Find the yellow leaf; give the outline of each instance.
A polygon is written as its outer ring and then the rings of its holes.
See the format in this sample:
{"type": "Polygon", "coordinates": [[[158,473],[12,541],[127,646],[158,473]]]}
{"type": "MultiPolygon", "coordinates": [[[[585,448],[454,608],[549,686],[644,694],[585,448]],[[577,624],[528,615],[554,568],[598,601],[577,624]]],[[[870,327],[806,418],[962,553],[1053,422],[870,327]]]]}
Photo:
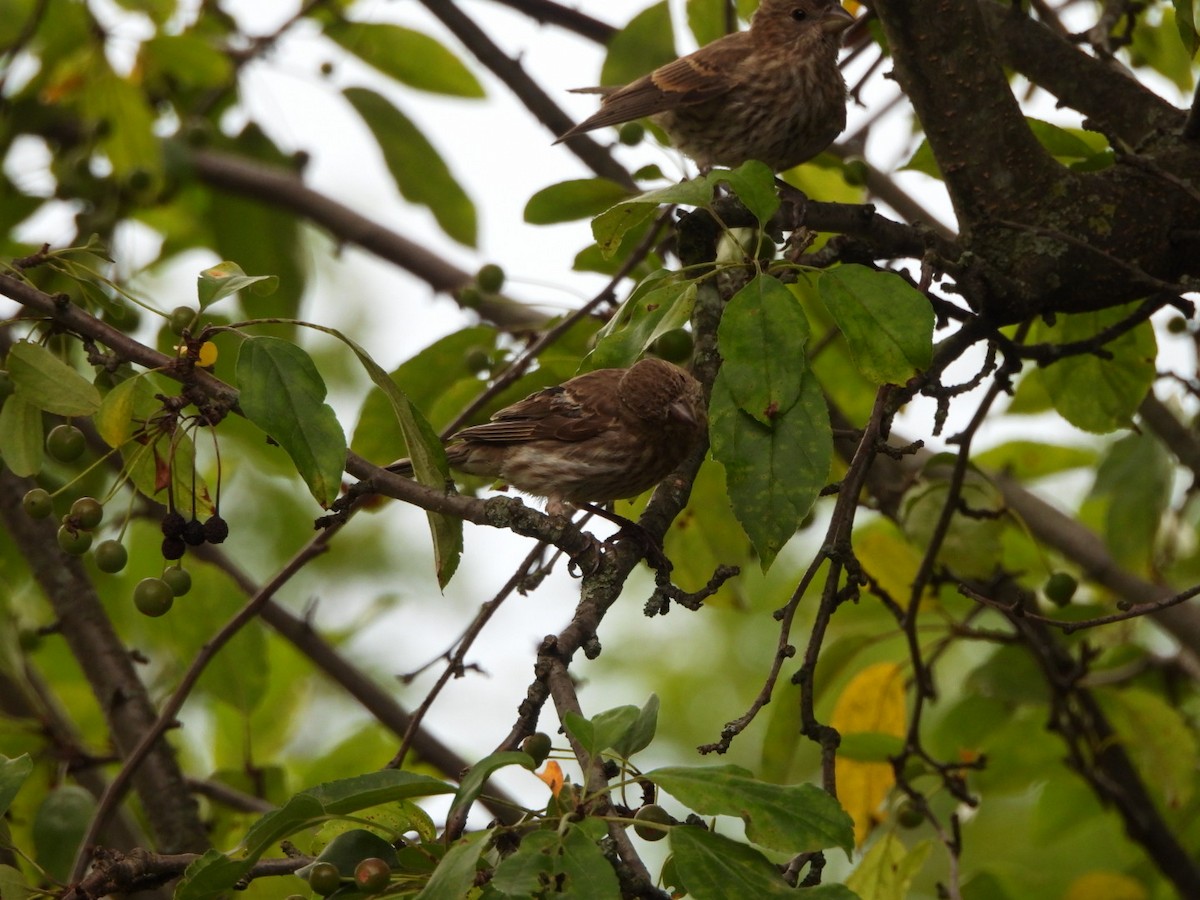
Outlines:
{"type": "Polygon", "coordinates": [[[557,797],[564,784],[564,777],[560,766],[555,760],[549,760],[541,773],[534,773],[538,778],[548,785],[553,795],[557,797]]]}
{"type": "MultiPolygon", "coordinates": [[[[901,667],[892,663],[879,663],[870,666],[858,673],[845,688],[836,702],[830,724],[843,735],[863,733],[883,734],[902,737],[906,729],[906,706],[904,681],[901,667]]],[[[894,773],[889,762],[862,762],[838,757],[836,761],[835,773],[838,799],[854,820],[856,845],[861,846],[873,827],[882,819],[880,807],[894,783],[894,773]]]]}
{"type": "Polygon", "coordinates": [[[1070,885],[1064,895],[1062,900],[1092,900],[1103,897],[1107,900],[1148,900],[1150,894],[1141,883],[1121,873],[1110,871],[1093,871],[1077,877],[1070,885]]]}
{"type": "MultiPolygon", "coordinates": [[[[913,583],[921,564],[921,554],[908,540],[898,526],[885,519],[878,519],[856,531],[853,542],[856,554],[866,572],[882,590],[904,609],[908,607],[913,583]]],[[[935,602],[935,592],[927,586],[922,598],[922,608],[935,602]]]]}

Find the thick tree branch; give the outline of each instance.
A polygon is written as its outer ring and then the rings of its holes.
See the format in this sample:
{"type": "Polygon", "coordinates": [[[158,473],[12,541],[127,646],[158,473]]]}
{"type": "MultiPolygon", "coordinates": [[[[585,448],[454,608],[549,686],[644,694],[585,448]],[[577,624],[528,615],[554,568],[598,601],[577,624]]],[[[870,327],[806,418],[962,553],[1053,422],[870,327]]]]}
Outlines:
{"type": "MultiPolygon", "coordinates": [[[[205,150],[194,152],[190,158],[197,175],[212,186],[295,212],[328,230],[337,241],[355,244],[402,268],[428,283],[433,289],[453,295],[473,281],[474,275],[455,266],[422,246],[371,220],[327,196],[310,188],[292,171],[241,158],[231,154],[205,150]]],[[[518,330],[537,326],[544,322],[545,316],[509,298],[484,295],[477,309],[481,316],[503,328],[518,330]]]]}

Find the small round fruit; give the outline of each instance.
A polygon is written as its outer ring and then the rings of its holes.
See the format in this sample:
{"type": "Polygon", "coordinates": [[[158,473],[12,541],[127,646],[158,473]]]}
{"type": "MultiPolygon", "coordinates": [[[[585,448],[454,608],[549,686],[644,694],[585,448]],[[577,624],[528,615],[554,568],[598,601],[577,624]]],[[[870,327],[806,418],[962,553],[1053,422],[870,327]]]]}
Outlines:
{"type": "Polygon", "coordinates": [[[649,804],[640,808],[634,816],[634,830],[638,837],[648,841],[659,841],[668,835],[665,828],[654,826],[666,826],[674,824],[674,820],[664,808],[656,804],[649,804]]]}
{"type": "Polygon", "coordinates": [[[1055,605],[1064,606],[1070,603],[1078,587],[1078,580],[1068,573],[1061,571],[1056,571],[1049,576],[1043,587],[1044,595],[1055,605]]]}
{"type": "Polygon", "coordinates": [[[90,532],[76,529],[69,525],[61,525],[57,533],[57,541],[61,549],[68,554],[79,556],[84,554],[90,548],[93,538],[90,532]]]}
{"type": "Polygon", "coordinates": [[[390,884],[390,866],[382,859],[374,857],[361,860],[357,865],[354,872],[354,881],[360,891],[368,893],[377,893],[385,889],[390,884]]]}
{"type": "Polygon", "coordinates": [[[182,558],[186,550],[186,544],[181,537],[164,537],[161,546],[161,554],[165,560],[172,561],[182,558]]]}
{"type": "Polygon", "coordinates": [[[920,808],[909,800],[905,800],[897,807],[895,815],[897,823],[903,828],[908,829],[916,828],[925,821],[925,815],[920,808]]]}
{"type": "Polygon", "coordinates": [[[645,127],[639,122],[628,122],[621,126],[618,132],[618,141],[622,144],[628,146],[634,146],[642,142],[645,136],[645,127]]]}
{"type": "Polygon", "coordinates": [[[161,577],[170,587],[174,596],[179,597],[183,596],[191,590],[192,580],[190,573],[181,567],[175,566],[166,568],[161,577]]]}
{"type": "Polygon", "coordinates": [[[475,309],[479,308],[482,302],[482,292],[476,287],[469,286],[461,288],[458,292],[457,298],[461,306],[466,309],[475,309]]]}
{"type": "Polygon", "coordinates": [[[181,538],[186,524],[186,520],[181,514],[176,511],[170,511],[164,517],[161,524],[161,531],[164,536],[170,538],[181,538]]]}
{"type": "Polygon", "coordinates": [[[870,172],[866,162],[860,159],[851,159],[846,161],[843,167],[843,178],[848,185],[857,187],[866,185],[870,172]]]}
{"type": "Polygon", "coordinates": [[[1188,320],[1181,316],[1177,316],[1167,321],[1167,329],[1170,334],[1182,334],[1187,332],[1189,327],[1188,320]]]}
{"type": "Polygon", "coordinates": [[[186,523],[182,533],[182,537],[186,544],[193,546],[198,546],[206,542],[206,538],[204,525],[197,519],[192,519],[186,523]]]}
{"type": "Polygon", "coordinates": [[[72,505],[70,511],[70,516],[77,521],[80,527],[89,530],[94,529],[103,520],[104,510],[102,505],[96,498],[85,496],[77,499],[72,505]]]}
{"type": "Polygon", "coordinates": [[[500,291],[505,281],[505,272],[498,264],[490,263],[481,267],[476,277],[476,283],[480,290],[489,293],[496,293],[500,291]]]}
{"type": "Polygon", "coordinates": [[[50,495],[44,488],[33,488],[25,494],[22,500],[23,509],[28,516],[35,519],[43,519],[49,517],[53,510],[53,503],[50,495]]]}
{"type": "Polygon", "coordinates": [[[316,862],[308,872],[308,882],[314,892],[323,896],[327,896],[338,890],[341,885],[341,876],[339,870],[334,864],[327,862],[316,862]]]}
{"type": "Polygon", "coordinates": [[[465,361],[467,369],[474,374],[478,374],[490,371],[492,366],[492,360],[487,350],[480,346],[469,348],[465,355],[465,361]]]}
{"type": "Polygon", "coordinates": [[[155,617],[161,616],[168,612],[173,604],[174,596],[170,586],[162,578],[143,578],[134,588],[134,603],[138,610],[146,616],[155,617]]]}
{"type": "Polygon", "coordinates": [[[82,454],[85,448],[85,439],[83,433],[76,426],[68,424],[60,424],[52,429],[47,436],[46,449],[53,458],[61,462],[68,463],[77,460],[82,454]]]}
{"type": "Polygon", "coordinates": [[[128,551],[120,541],[111,539],[100,542],[94,550],[94,555],[97,566],[102,572],[113,574],[121,571],[126,566],[128,559],[128,551]]]}
{"type": "Polygon", "coordinates": [[[533,758],[536,765],[540,766],[548,758],[553,742],[548,734],[541,732],[535,732],[524,739],[521,744],[521,750],[533,758]]]}
{"type": "Polygon", "coordinates": [[[691,333],[685,329],[680,328],[668,331],[662,334],[654,340],[651,346],[651,351],[658,356],[670,362],[682,363],[691,359],[693,348],[693,339],[691,333]]]}
{"type": "Polygon", "coordinates": [[[224,542],[228,536],[229,532],[229,527],[226,521],[218,514],[210,517],[204,524],[204,528],[205,538],[208,543],[215,544],[219,544],[224,542]]]}
{"type": "Polygon", "coordinates": [[[197,310],[187,306],[178,306],[169,314],[168,323],[170,330],[177,335],[181,335],[192,326],[199,314],[197,310]]]}

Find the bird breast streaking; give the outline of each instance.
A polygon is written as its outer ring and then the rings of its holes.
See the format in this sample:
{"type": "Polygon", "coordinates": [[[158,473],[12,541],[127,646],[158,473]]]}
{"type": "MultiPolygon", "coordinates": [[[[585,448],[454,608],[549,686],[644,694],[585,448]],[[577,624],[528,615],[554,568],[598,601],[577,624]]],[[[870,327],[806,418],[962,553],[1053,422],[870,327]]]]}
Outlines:
{"type": "Polygon", "coordinates": [[[675,147],[705,170],[717,165],[735,167],[750,159],[759,159],[778,173],[818,155],[839,135],[846,125],[846,85],[836,62],[842,33],[855,19],[835,0],[762,0],[748,31],[729,34],[623,87],[585,90],[605,94],[600,110],[561,136],[559,142],[598,128],[649,116],[668,134],[675,147]]]}
{"type": "MultiPolygon", "coordinates": [[[[548,512],[561,513],[569,503],[605,502],[634,497],[653,487],[680,464],[707,429],[707,417],[702,387],[690,373],[669,362],[649,357],[626,369],[610,368],[587,372],[558,385],[537,392],[495,413],[488,423],[469,427],[452,436],[446,452],[451,467],[466,473],[499,479],[524,493],[548,498],[548,512]]],[[[411,474],[410,461],[402,460],[387,467],[405,476],[411,474]]]]}

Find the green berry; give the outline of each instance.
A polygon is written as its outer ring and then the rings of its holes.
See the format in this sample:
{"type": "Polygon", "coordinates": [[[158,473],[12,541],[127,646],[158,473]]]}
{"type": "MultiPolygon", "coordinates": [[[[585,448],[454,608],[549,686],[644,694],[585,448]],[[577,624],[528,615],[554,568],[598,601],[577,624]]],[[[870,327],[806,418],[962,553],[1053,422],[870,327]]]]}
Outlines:
{"type": "Polygon", "coordinates": [[[60,424],[52,429],[47,436],[46,449],[53,458],[61,462],[68,463],[77,460],[82,454],[85,448],[85,439],[83,434],[76,426],[69,424],[60,424]]]}
{"type": "Polygon", "coordinates": [[[68,554],[79,556],[83,555],[91,546],[93,537],[90,532],[76,529],[69,525],[63,524],[57,531],[57,541],[61,549],[68,554]]]}
{"type": "Polygon", "coordinates": [[[465,361],[467,369],[473,373],[478,374],[490,371],[493,363],[487,349],[477,346],[469,349],[465,355],[465,361]]]}
{"type": "Polygon", "coordinates": [[[341,876],[339,870],[334,864],[327,862],[318,862],[313,864],[308,873],[309,884],[314,892],[323,896],[327,896],[338,890],[341,885],[341,876]]]}
{"type": "Polygon", "coordinates": [[[634,146],[642,142],[645,136],[645,127],[639,122],[634,121],[623,124],[618,131],[618,141],[622,144],[628,146],[634,146]]]}
{"type": "Polygon", "coordinates": [[[1070,603],[1078,587],[1078,581],[1071,574],[1061,571],[1056,571],[1050,575],[1043,586],[1043,591],[1046,597],[1055,605],[1064,606],[1070,603]]]}
{"type": "Polygon", "coordinates": [[[535,732],[524,739],[521,744],[521,750],[534,759],[536,765],[540,766],[546,759],[551,751],[552,743],[550,736],[542,732],[535,732]]]}
{"type": "Polygon", "coordinates": [[[476,283],[479,289],[488,293],[496,293],[500,291],[505,281],[505,272],[498,264],[490,263],[481,267],[476,277],[476,283]]]}
{"type": "Polygon", "coordinates": [[[53,502],[50,494],[44,488],[33,488],[24,495],[22,502],[23,509],[28,516],[34,519],[43,519],[49,517],[53,511],[53,502]]]}
{"type": "Polygon", "coordinates": [[[354,881],[359,890],[366,893],[377,893],[385,889],[390,884],[390,866],[382,859],[374,857],[361,860],[357,865],[354,872],[354,881]]]}
{"type": "Polygon", "coordinates": [[[674,820],[664,808],[656,804],[647,804],[639,809],[634,817],[634,830],[638,837],[648,841],[659,841],[668,835],[665,828],[654,826],[666,826],[674,824],[674,820]]]}
{"type": "Polygon", "coordinates": [[[457,298],[461,306],[466,309],[478,309],[482,302],[482,292],[476,287],[468,286],[462,288],[458,291],[457,298]]]}
{"type": "Polygon", "coordinates": [[[166,568],[163,572],[162,578],[170,587],[174,596],[180,597],[186,594],[190,591],[192,584],[192,579],[190,573],[186,570],[178,566],[166,568]]]}
{"type": "Polygon", "coordinates": [[[170,610],[174,600],[174,595],[169,585],[162,578],[144,578],[135,586],[133,599],[138,610],[146,616],[155,617],[161,616],[170,610]]]}
{"type": "Polygon", "coordinates": [[[76,521],[81,528],[88,530],[94,529],[102,521],[104,513],[102,504],[94,498],[85,496],[78,499],[72,504],[70,511],[70,517],[76,521]]]}
{"type": "Polygon", "coordinates": [[[925,814],[919,807],[910,800],[905,799],[897,808],[895,814],[897,823],[903,828],[908,829],[916,828],[925,821],[925,814]]]}
{"type": "Polygon", "coordinates": [[[865,186],[869,175],[869,169],[865,161],[858,159],[852,159],[846,161],[843,167],[843,177],[846,183],[851,186],[858,187],[865,186]]]}
{"type": "Polygon", "coordinates": [[[168,320],[168,324],[171,331],[177,335],[181,335],[192,326],[198,316],[198,311],[190,307],[184,306],[178,306],[169,315],[168,320]]]}
{"type": "Polygon", "coordinates": [[[98,568],[103,572],[113,574],[121,571],[126,566],[128,559],[128,553],[121,541],[109,539],[100,543],[94,550],[94,557],[98,568]]]}
{"type": "Polygon", "coordinates": [[[1189,327],[1188,320],[1181,316],[1176,316],[1167,321],[1167,331],[1172,334],[1182,334],[1187,332],[1189,327]]]}
{"type": "Polygon", "coordinates": [[[691,359],[693,348],[693,339],[691,333],[684,329],[680,328],[665,332],[654,340],[650,348],[653,353],[661,358],[671,362],[682,363],[691,359]]]}

